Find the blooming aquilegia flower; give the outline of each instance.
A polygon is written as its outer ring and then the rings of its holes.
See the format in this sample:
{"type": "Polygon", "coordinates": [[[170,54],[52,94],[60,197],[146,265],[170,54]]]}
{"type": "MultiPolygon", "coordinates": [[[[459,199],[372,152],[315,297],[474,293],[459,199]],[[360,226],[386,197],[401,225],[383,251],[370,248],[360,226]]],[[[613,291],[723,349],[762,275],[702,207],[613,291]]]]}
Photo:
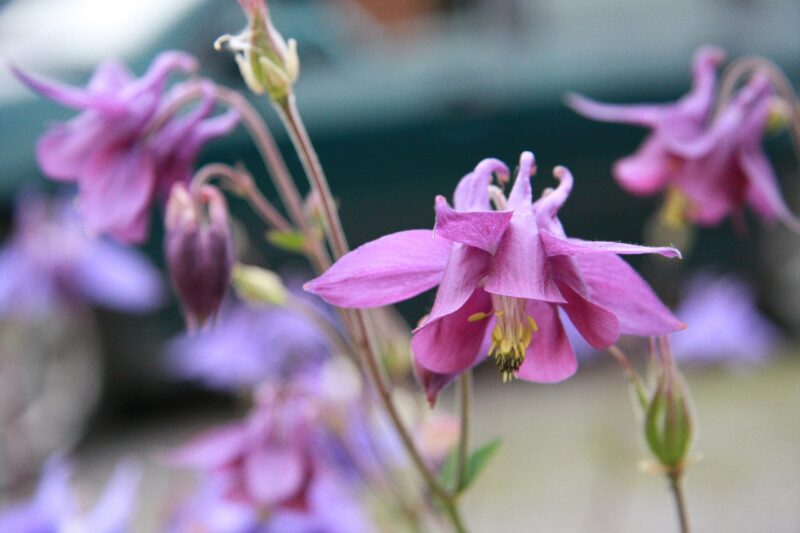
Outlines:
{"type": "Polygon", "coordinates": [[[65,198],[49,199],[29,192],[20,195],[16,201],[14,231],[0,251],[0,316],[44,317],[52,310],[62,305],[89,303],[123,311],[144,312],[160,306],[165,300],[165,288],[159,272],[145,257],[134,250],[103,238],[92,238],[85,231],[69,200],[65,198]]]}
{"type": "Polygon", "coordinates": [[[141,466],[128,460],[119,464],[103,492],[91,510],[80,509],[78,498],[69,484],[72,469],[65,459],[56,456],[47,461],[36,492],[30,501],[0,511],[0,531],[20,533],[37,533],[55,531],[83,531],[95,533],[121,533],[127,529],[128,522],[133,511],[141,473],[141,466]]]}
{"type": "Polygon", "coordinates": [[[709,273],[703,273],[694,277],[685,289],[685,294],[675,312],[684,321],[691,323],[692,327],[671,337],[672,352],[675,360],[683,364],[722,364],[737,366],[760,363],[772,354],[780,338],[779,329],[759,312],[755,304],[755,295],[745,282],[732,276],[715,276],[709,273]]]}
{"type": "Polygon", "coordinates": [[[711,227],[729,216],[741,216],[743,207],[748,204],[765,222],[780,220],[793,229],[800,229],[800,224],[790,212],[782,198],[776,176],[760,144],[776,97],[766,77],[757,73],[711,120],[716,88],[716,70],[723,59],[723,53],[716,48],[705,47],[696,52],[693,69],[694,83],[691,91],[675,103],[646,105],[612,105],[597,103],[577,95],[570,95],[567,102],[577,112],[591,119],[642,126],[652,130],[637,152],[616,162],[613,168],[615,179],[627,191],[636,195],[647,196],[667,191],[667,203],[664,213],[677,222],[684,220],[711,227]]]}
{"type": "Polygon", "coordinates": [[[173,185],[167,205],[165,220],[165,254],[171,278],[190,328],[201,327],[216,314],[229,286],[234,259],[233,241],[228,220],[227,204],[221,191],[214,186],[204,185],[197,191],[189,191],[185,184],[178,182],[173,185]]]}
{"type": "Polygon", "coordinates": [[[43,172],[56,181],[77,183],[79,190],[79,209],[89,232],[106,233],[120,240],[138,242],[146,238],[149,226],[149,209],[156,197],[163,197],[175,181],[188,181],[194,161],[203,145],[211,139],[228,133],[238,122],[238,115],[233,111],[209,119],[214,107],[213,84],[203,81],[204,96],[196,108],[186,115],[165,117],[159,113],[192,89],[186,85],[176,85],[168,93],[165,89],[169,73],[176,72],[188,73],[196,69],[196,60],[185,53],[164,52],[155,59],[145,75],[137,79],[121,64],[111,61],[100,64],[86,88],[72,87],[34,77],[17,68],[12,69],[17,78],[33,91],[62,105],[82,110],[81,114],[68,122],[55,124],[37,143],[37,159],[43,172]]]}
{"type": "Polygon", "coordinates": [[[460,181],[454,195],[455,210],[440,196],[436,198],[436,230],[411,230],[388,235],[350,252],[318,278],[306,284],[305,288],[337,306],[362,308],[381,306],[407,299],[439,285],[433,309],[412,335],[412,351],[418,365],[433,373],[454,376],[488,356],[493,358],[505,382],[515,376],[529,381],[556,382],[571,376],[578,365],[558,314],[561,307],[585,339],[596,348],[609,347],[623,333],[639,335],[662,335],[684,327],[657,298],[650,288],[618,254],[658,253],[672,258],[680,254],[673,248],[652,248],[613,242],[585,241],[567,237],[556,215],[572,190],[573,177],[563,166],[554,169],[559,185],[533,204],[530,176],[535,172],[533,153],[526,152],[520,157],[519,173],[507,199],[499,188],[491,185],[493,174],[498,174],[501,185],[508,180],[508,168],[498,160],[486,159],[460,181]]]}

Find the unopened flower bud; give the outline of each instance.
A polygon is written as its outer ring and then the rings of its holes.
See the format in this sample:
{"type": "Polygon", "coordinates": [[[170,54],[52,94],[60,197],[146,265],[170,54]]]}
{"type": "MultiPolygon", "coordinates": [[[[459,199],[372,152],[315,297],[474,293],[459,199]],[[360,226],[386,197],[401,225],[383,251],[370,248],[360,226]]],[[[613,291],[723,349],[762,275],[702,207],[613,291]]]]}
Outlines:
{"type": "Polygon", "coordinates": [[[183,183],[177,183],[172,188],[166,210],[166,221],[165,251],[171,278],[190,327],[201,326],[216,313],[226,292],[230,279],[234,256],[232,239],[228,222],[226,202],[221,192],[214,187],[205,184],[194,197],[183,183]]]}
{"type": "Polygon", "coordinates": [[[680,475],[684,467],[693,438],[693,424],[688,390],[678,370],[671,361],[667,360],[663,364],[658,377],[657,388],[650,401],[645,418],[645,434],[648,447],[664,469],[674,475],[680,475]]]}
{"type": "Polygon", "coordinates": [[[792,106],[784,99],[775,95],[771,100],[766,124],[765,128],[767,132],[775,134],[781,132],[787,128],[791,123],[793,111],[792,106]]]}
{"type": "Polygon", "coordinates": [[[251,90],[257,94],[268,93],[271,99],[278,102],[286,99],[299,75],[299,59],[297,53],[297,45],[294,39],[285,40],[272,24],[267,7],[264,0],[238,0],[249,19],[247,28],[239,35],[224,35],[215,42],[215,48],[219,50],[224,46],[233,52],[243,78],[251,90]]]}
{"type": "Polygon", "coordinates": [[[238,296],[244,300],[252,302],[279,306],[284,304],[287,298],[287,291],[280,278],[276,273],[259,267],[238,264],[233,268],[232,279],[234,288],[238,296]]]}

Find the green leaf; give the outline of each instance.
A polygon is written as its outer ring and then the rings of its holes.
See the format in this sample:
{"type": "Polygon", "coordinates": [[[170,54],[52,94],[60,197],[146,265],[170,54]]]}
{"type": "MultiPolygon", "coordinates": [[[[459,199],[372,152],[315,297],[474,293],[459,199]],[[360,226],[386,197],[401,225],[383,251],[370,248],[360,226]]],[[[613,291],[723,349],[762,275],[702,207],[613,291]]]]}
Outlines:
{"type": "Polygon", "coordinates": [[[464,490],[473,482],[488,463],[491,458],[499,448],[502,442],[500,438],[496,438],[472,452],[467,460],[461,484],[459,488],[459,492],[464,490]]]}
{"type": "Polygon", "coordinates": [[[266,233],[266,238],[269,243],[278,248],[293,253],[304,253],[306,249],[306,239],[302,232],[296,231],[283,231],[271,230],[266,233]]]}

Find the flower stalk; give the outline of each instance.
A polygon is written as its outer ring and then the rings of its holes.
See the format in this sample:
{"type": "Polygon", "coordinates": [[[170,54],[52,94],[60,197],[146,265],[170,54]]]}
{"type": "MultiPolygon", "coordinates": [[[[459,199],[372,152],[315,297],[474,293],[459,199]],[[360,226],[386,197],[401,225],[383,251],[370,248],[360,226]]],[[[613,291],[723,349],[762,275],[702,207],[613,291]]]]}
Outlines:
{"type": "Polygon", "coordinates": [[[459,490],[463,483],[466,469],[466,463],[469,450],[470,411],[472,384],[472,371],[463,372],[459,377],[458,384],[460,430],[455,467],[455,474],[453,478],[453,484],[452,491],[454,495],[458,494],[459,490]]]}

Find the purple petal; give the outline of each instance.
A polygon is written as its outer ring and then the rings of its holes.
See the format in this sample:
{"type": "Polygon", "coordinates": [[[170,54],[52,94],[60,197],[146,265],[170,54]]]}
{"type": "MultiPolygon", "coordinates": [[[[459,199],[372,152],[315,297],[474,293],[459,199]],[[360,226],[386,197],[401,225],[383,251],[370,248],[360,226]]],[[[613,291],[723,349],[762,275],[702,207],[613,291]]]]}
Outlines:
{"type": "Polygon", "coordinates": [[[662,190],[675,174],[675,160],[668,152],[662,140],[658,136],[652,135],[647,137],[640,147],[637,152],[614,163],[612,170],[615,179],[622,188],[634,195],[647,196],[652,195],[662,190]]]}
{"type": "Polygon", "coordinates": [[[289,499],[300,491],[306,473],[302,453],[290,448],[260,447],[246,454],[243,465],[245,480],[249,493],[259,504],[273,505],[282,501],[289,499]]]}
{"type": "Polygon", "coordinates": [[[86,251],[75,266],[73,282],[77,285],[82,295],[92,302],[114,309],[141,312],[154,310],[165,302],[165,287],[159,272],[143,255],[134,250],[100,240],[88,244],[86,251]]]}
{"type": "Polygon", "coordinates": [[[454,205],[457,211],[487,211],[491,209],[488,193],[488,187],[491,183],[493,174],[498,174],[507,177],[509,173],[507,166],[497,159],[488,158],[480,162],[473,171],[462,178],[456,188],[454,195],[454,205]]]}
{"type": "Polygon", "coordinates": [[[486,354],[481,349],[488,323],[487,319],[469,321],[470,317],[478,313],[488,313],[492,308],[491,297],[483,290],[477,288],[464,305],[455,312],[434,320],[429,320],[414,332],[411,342],[412,351],[415,359],[422,367],[432,372],[442,374],[459,373],[474,365],[476,360],[486,354]]]}
{"type": "Polygon", "coordinates": [[[659,336],[683,329],[687,326],[679,321],[664,305],[649,286],[626,261],[613,254],[590,254],[575,256],[575,260],[593,302],[614,313],[619,321],[621,334],[626,334],[646,336],[659,336]]]}
{"type": "Polygon", "coordinates": [[[561,303],[565,301],[553,282],[546,253],[538,232],[533,214],[522,214],[516,212],[504,234],[495,256],[494,265],[487,279],[485,289],[491,293],[515,297],[561,303]]]}
{"type": "Polygon", "coordinates": [[[42,96],[65,106],[80,109],[94,109],[105,113],[114,114],[122,112],[125,108],[118,98],[111,95],[105,95],[47,80],[28,74],[14,65],[10,69],[17,79],[29,88],[42,96]]]}
{"type": "Polygon", "coordinates": [[[411,298],[437,285],[441,279],[452,248],[452,242],[434,236],[431,230],[409,230],[388,235],[363,245],[347,254],[319,277],[305,284],[303,288],[340,307],[353,308],[378,307],[411,298]]]}
{"type": "Polygon", "coordinates": [[[175,51],[167,51],[161,53],[154,59],[146,73],[135,82],[126,87],[125,96],[131,98],[138,96],[142,93],[147,92],[153,92],[157,93],[162,90],[170,73],[177,71],[188,73],[197,69],[198,63],[196,59],[190,55],[183,52],[175,51]]]}
{"type": "Polygon", "coordinates": [[[118,533],[125,531],[133,511],[136,502],[135,498],[141,481],[142,469],[141,465],[133,461],[125,461],[118,465],[111,480],[107,486],[100,499],[87,517],[84,524],[87,531],[99,533],[118,533]]]}
{"type": "Polygon", "coordinates": [[[94,93],[103,93],[111,95],[115,95],[127,85],[132,82],[134,78],[126,66],[119,62],[114,60],[106,60],[97,67],[90,80],[87,86],[88,90],[94,93]]]}
{"type": "Polygon", "coordinates": [[[533,317],[540,330],[534,334],[530,345],[526,351],[526,355],[518,374],[519,378],[524,380],[545,383],[552,383],[564,380],[573,375],[577,369],[577,359],[559,317],[558,306],[544,302],[534,301],[529,301],[526,308],[529,315],[533,317]]]}
{"type": "Polygon", "coordinates": [[[436,212],[436,222],[434,231],[438,236],[452,241],[461,243],[481,249],[491,254],[495,252],[503,233],[506,229],[513,215],[512,211],[456,211],[451,208],[443,196],[437,196],[435,208],[436,212]]]}
{"type": "Polygon", "coordinates": [[[570,171],[564,167],[559,166],[554,169],[554,177],[559,180],[559,184],[557,188],[551,191],[535,202],[534,207],[537,217],[540,226],[546,227],[547,219],[557,219],[557,213],[570,196],[574,183],[574,179],[570,171]]]}
{"type": "Polygon", "coordinates": [[[671,258],[681,258],[681,254],[677,249],[668,247],[652,247],[615,242],[601,241],[589,241],[573,238],[562,239],[546,231],[541,231],[541,238],[548,256],[577,256],[589,254],[621,254],[625,255],[640,254],[658,254],[671,258]]]}
{"type": "Polygon", "coordinates": [[[83,166],[100,144],[104,142],[107,135],[107,124],[93,116],[89,114],[82,114],[66,124],[56,124],[37,141],[36,150],[37,161],[41,169],[48,177],[62,181],[72,181],[77,179],[83,166]]]}

